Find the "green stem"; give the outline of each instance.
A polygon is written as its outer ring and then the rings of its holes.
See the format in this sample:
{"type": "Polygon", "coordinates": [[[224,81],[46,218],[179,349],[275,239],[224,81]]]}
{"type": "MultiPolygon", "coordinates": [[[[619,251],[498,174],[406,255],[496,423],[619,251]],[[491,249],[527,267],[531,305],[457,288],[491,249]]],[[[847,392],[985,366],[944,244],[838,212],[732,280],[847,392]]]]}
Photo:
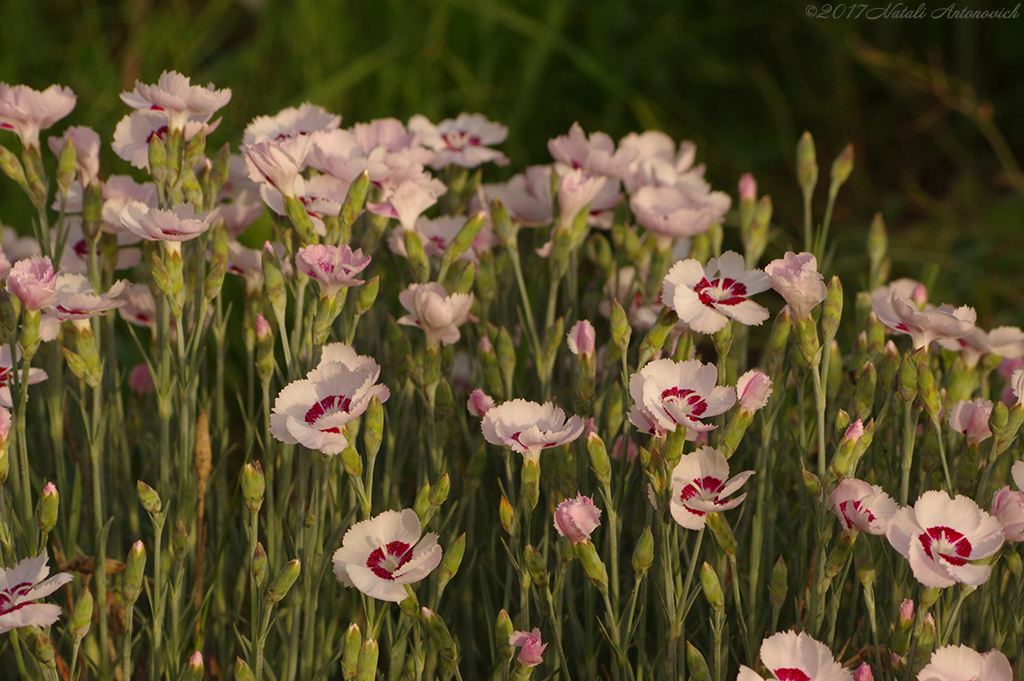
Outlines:
{"type": "Polygon", "coordinates": [[[909,494],[909,482],[916,436],[916,428],[917,414],[911,403],[904,403],[904,417],[903,452],[901,476],[900,506],[907,506],[909,494]]]}

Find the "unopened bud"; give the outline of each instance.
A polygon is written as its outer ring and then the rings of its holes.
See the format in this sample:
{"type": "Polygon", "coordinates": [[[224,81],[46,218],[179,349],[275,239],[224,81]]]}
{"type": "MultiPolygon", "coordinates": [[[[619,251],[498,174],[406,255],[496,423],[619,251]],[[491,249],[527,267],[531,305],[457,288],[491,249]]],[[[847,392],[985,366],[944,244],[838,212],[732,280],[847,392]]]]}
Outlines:
{"type": "Polygon", "coordinates": [[[722,513],[709,513],[707,516],[707,526],[711,531],[717,542],[725,555],[731,557],[735,557],[737,553],[737,543],[733,531],[724,517],[722,513]]]}
{"type": "Polygon", "coordinates": [[[873,675],[869,664],[865,662],[860,664],[854,674],[854,681],[873,681],[873,675]]]}
{"type": "Polygon", "coordinates": [[[933,418],[937,417],[941,409],[941,406],[934,376],[931,370],[925,362],[919,362],[917,366],[918,372],[918,392],[919,398],[927,414],[933,418]]]}
{"type": "Polygon", "coordinates": [[[822,308],[821,325],[824,338],[829,342],[835,337],[843,311],[843,289],[838,276],[833,275],[827,287],[827,295],[822,308]]]}
{"type": "Polygon", "coordinates": [[[245,661],[241,658],[237,656],[234,671],[234,676],[237,681],[255,681],[255,677],[251,669],[245,661]]]}
{"type": "Polygon", "coordinates": [[[375,681],[379,654],[379,645],[376,639],[368,639],[362,645],[360,651],[356,679],[356,681],[375,681]]]}
{"type": "Polygon", "coordinates": [[[691,679],[694,681],[711,681],[712,678],[706,660],[697,648],[687,641],[687,646],[686,659],[691,679]]]}
{"type": "Polygon", "coordinates": [[[632,556],[632,565],[637,579],[643,577],[649,570],[653,563],[654,553],[654,547],[653,536],[649,526],[645,528],[638,541],[632,556]]]}
{"type": "Polygon", "coordinates": [[[179,519],[176,524],[171,536],[172,549],[174,554],[178,559],[182,558],[187,549],[189,535],[186,527],[183,522],[179,519]]]}
{"type": "Polygon", "coordinates": [[[529,570],[533,583],[540,587],[545,587],[549,583],[547,570],[542,557],[535,547],[531,545],[527,545],[524,550],[524,556],[527,568],[529,570]]]}
{"type": "Polygon", "coordinates": [[[631,331],[625,311],[617,298],[612,302],[611,327],[613,342],[622,354],[625,354],[628,347],[631,334],[631,331]]]}
{"type": "Polygon", "coordinates": [[[917,386],[918,382],[917,369],[917,362],[909,354],[904,356],[899,366],[898,375],[898,392],[900,397],[905,403],[909,404],[913,402],[917,394],[917,386]]]}
{"type": "Polygon", "coordinates": [[[146,483],[139,480],[137,483],[137,490],[140,502],[144,509],[149,513],[154,515],[161,512],[162,504],[158,493],[146,483]]]}
{"type": "Polygon", "coordinates": [[[502,526],[507,533],[513,538],[517,536],[519,531],[519,522],[515,510],[505,497],[502,496],[499,503],[499,515],[502,526]]]}
{"type": "Polygon", "coordinates": [[[91,621],[94,607],[94,600],[91,591],[86,587],[81,593],[76,601],[72,612],[71,621],[71,633],[76,640],[80,640],[88,634],[91,625],[91,621]]]}
{"type": "Polygon", "coordinates": [[[584,569],[585,573],[592,583],[603,594],[607,593],[608,589],[608,576],[606,567],[598,555],[595,546],[588,540],[574,544],[574,549],[579,560],[584,569]]]}
{"type": "Polygon", "coordinates": [[[204,661],[202,653],[196,650],[190,658],[188,665],[184,673],[183,681],[201,681],[204,676],[204,661]]]}
{"type": "Polygon", "coordinates": [[[450,491],[450,477],[446,472],[436,481],[430,489],[428,495],[430,505],[436,507],[440,507],[448,498],[450,491]]]}
{"type": "Polygon", "coordinates": [[[267,603],[271,604],[275,604],[283,600],[298,577],[301,569],[301,563],[297,558],[287,563],[286,563],[268,589],[266,596],[267,603]]]}
{"type": "Polygon", "coordinates": [[[144,545],[141,540],[133,545],[129,552],[124,573],[122,577],[122,593],[127,604],[132,605],[136,602],[142,590],[145,566],[147,557],[144,545]]]}
{"type": "Polygon", "coordinates": [[[503,609],[501,609],[496,620],[495,633],[495,641],[499,655],[504,659],[507,665],[515,654],[515,648],[509,644],[509,640],[515,631],[511,620],[507,612],[503,609]]]}
{"type": "Polygon", "coordinates": [[[813,138],[809,132],[805,131],[798,142],[796,154],[797,166],[797,179],[805,197],[811,196],[818,181],[818,166],[816,160],[816,153],[813,138]]]}
{"type": "Polygon", "coordinates": [[[343,450],[341,454],[342,465],[346,473],[353,478],[361,478],[363,470],[362,458],[356,449],[350,445],[343,450]]]}
{"type": "Polygon", "coordinates": [[[785,600],[788,590],[788,570],[785,562],[781,554],[772,570],[769,586],[769,599],[774,611],[780,608],[785,600]]]}
{"type": "Polygon", "coordinates": [[[34,641],[33,652],[34,656],[39,663],[52,670],[56,670],[56,656],[54,647],[51,639],[46,636],[41,634],[37,634],[34,641]]]}
{"type": "Polygon", "coordinates": [[[384,413],[382,404],[378,395],[374,395],[371,399],[366,411],[365,422],[365,427],[363,431],[364,442],[368,456],[376,456],[383,439],[383,429],[384,413]]]}
{"type": "Polygon", "coordinates": [[[358,668],[359,653],[362,645],[362,636],[358,623],[352,623],[346,631],[344,638],[342,659],[341,663],[342,667],[342,672],[344,681],[353,681],[356,676],[358,668]]]}
{"type": "Polygon", "coordinates": [[[249,511],[254,514],[258,513],[262,505],[265,491],[265,478],[259,460],[252,463],[248,463],[243,466],[241,477],[241,483],[244,502],[249,511]]]}
{"type": "Polygon", "coordinates": [[[724,610],[725,600],[720,581],[713,567],[709,563],[703,562],[701,569],[700,579],[703,592],[709,604],[716,613],[720,613],[724,610]]]}
{"type": "Polygon", "coordinates": [[[834,161],[831,168],[831,183],[830,192],[835,192],[847,180],[853,169],[854,151],[852,143],[847,145],[844,149],[834,161]]]}
{"type": "Polygon", "coordinates": [[[48,482],[44,487],[40,501],[37,519],[38,526],[43,533],[49,533],[56,525],[59,507],[59,494],[56,487],[52,482],[48,482]]]}
{"type": "MultiPolygon", "coordinates": [[[[812,497],[818,498],[821,493],[821,482],[817,475],[806,469],[802,471],[805,488],[812,497]]],[[[819,457],[825,454],[819,451],[819,457]]]]}
{"type": "Polygon", "coordinates": [[[590,457],[592,468],[598,481],[603,485],[609,484],[611,480],[611,466],[609,457],[603,440],[595,433],[590,433],[587,438],[587,446],[590,457]]]}
{"type": "Polygon", "coordinates": [[[253,555],[251,569],[255,584],[258,589],[263,587],[267,580],[269,571],[268,558],[264,548],[261,542],[257,542],[257,545],[253,555]]]}
{"type": "Polygon", "coordinates": [[[461,565],[465,550],[466,540],[466,534],[463,533],[449,546],[443,557],[441,564],[439,573],[438,588],[439,592],[443,590],[448,583],[457,573],[461,565]]]}

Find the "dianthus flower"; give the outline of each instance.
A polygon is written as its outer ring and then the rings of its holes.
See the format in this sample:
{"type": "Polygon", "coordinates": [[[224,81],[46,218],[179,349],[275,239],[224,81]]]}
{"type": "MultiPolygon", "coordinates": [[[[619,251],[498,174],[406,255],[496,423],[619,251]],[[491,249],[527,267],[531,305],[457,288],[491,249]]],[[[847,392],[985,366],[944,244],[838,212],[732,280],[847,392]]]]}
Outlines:
{"type": "Polygon", "coordinates": [[[61,320],[83,320],[125,305],[125,301],[120,298],[129,283],[123,280],[115,281],[107,292],[98,295],[94,293],[91,282],[84,275],[63,273],[57,276],[55,286],[56,300],[46,311],[61,320]]]}
{"type": "Polygon", "coordinates": [[[1012,669],[1006,656],[1001,652],[994,649],[982,654],[964,645],[949,645],[934,651],[927,665],[917,675],[917,681],[1011,681],[1013,677],[1012,669]]]}
{"type": "Polygon", "coordinates": [[[840,521],[844,532],[852,534],[862,531],[875,535],[884,535],[889,522],[897,509],[896,502],[879,487],[855,478],[846,478],[841,481],[828,499],[828,506],[840,521]]]}
{"type": "Polygon", "coordinates": [[[676,263],[665,277],[661,301],[676,312],[680,320],[688,324],[692,330],[700,333],[713,334],[722,329],[730,318],[746,325],[760,325],[769,317],[768,310],[749,299],[751,295],[762,292],[769,287],[768,276],[760,270],[745,270],[742,256],[730,250],[717,258],[711,258],[705,268],[696,259],[689,259],[676,263]]]}
{"type": "Polygon", "coordinates": [[[977,398],[970,401],[960,400],[951,408],[949,416],[949,424],[952,429],[966,436],[967,442],[971,444],[979,444],[993,435],[989,427],[989,420],[993,407],[993,402],[981,398],[977,398]]]}
{"type": "Polygon", "coordinates": [[[567,422],[564,411],[549,401],[542,405],[521,399],[515,399],[487,410],[482,422],[482,431],[486,440],[491,444],[508,447],[524,456],[525,461],[538,462],[542,449],[561,445],[573,441],[582,434],[585,424],[582,418],[574,415],[567,422]]]}
{"type": "Polygon", "coordinates": [[[403,307],[411,313],[400,318],[398,324],[421,327],[426,335],[428,347],[437,348],[442,344],[450,345],[458,341],[460,337],[458,327],[471,318],[470,311],[474,301],[473,293],[454,293],[449,295],[441,284],[434,282],[424,284],[412,284],[399,294],[399,300],[403,307]]]}
{"type": "Polygon", "coordinates": [[[69,139],[73,142],[76,156],[76,170],[83,185],[88,186],[99,180],[99,159],[100,137],[94,130],[86,126],[73,126],[66,129],[62,137],[48,137],[48,145],[52,152],[59,158],[61,151],[69,139]]]}
{"type": "Polygon", "coordinates": [[[795,319],[802,319],[808,317],[812,309],[827,298],[827,288],[823,281],[823,275],[817,271],[817,262],[814,255],[806,252],[798,254],[788,251],[782,259],[773,260],[765,268],[771,287],[782,296],[790,307],[795,319]]]}
{"type": "Polygon", "coordinates": [[[323,297],[334,299],[340,289],[362,284],[362,280],[355,279],[354,275],[363,270],[370,263],[371,257],[363,255],[361,248],[354,251],[346,243],[339,246],[323,245],[313,245],[299,248],[295,258],[296,268],[317,282],[323,297]]]}
{"type": "MultiPolygon", "coordinates": [[[[838,663],[826,645],[814,639],[808,633],[788,631],[777,633],[765,639],[760,647],[760,658],[762,663],[778,681],[853,681],[853,674],[838,663]]],[[[741,665],[736,681],[766,681],[761,676],[748,667],[741,665]]]]}
{"type": "Polygon", "coordinates": [[[196,213],[192,204],[186,203],[179,204],[169,209],[157,209],[138,201],[130,201],[120,212],[118,216],[124,228],[141,238],[151,241],[162,241],[170,251],[180,251],[180,242],[197,238],[210,227],[212,216],[210,212],[196,213]]]}
{"type": "Polygon", "coordinates": [[[49,595],[73,579],[73,575],[63,572],[48,578],[50,570],[48,566],[48,552],[44,549],[42,554],[36,557],[23,559],[13,568],[3,568],[3,573],[0,577],[0,633],[4,633],[16,628],[28,626],[44,627],[53,624],[61,614],[60,605],[37,603],[35,601],[49,595]]]}
{"type": "Polygon", "coordinates": [[[955,309],[948,305],[937,307],[925,307],[923,287],[911,280],[898,280],[887,287],[883,287],[872,292],[872,310],[882,323],[897,333],[910,335],[915,349],[926,347],[933,341],[942,338],[961,338],[969,334],[975,325],[976,315],[975,309],[965,306],[955,309]]]}
{"type": "Polygon", "coordinates": [[[11,130],[18,135],[24,147],[39,149],[39,133],[67,115],[74,109],[77,99],[71,88],[53,85],[41,92],[24,85],[13,86],[0,82],[0,129],[11,130]]]}
{"type": "Polygon", "coordinates": [[[728,479],[729,467],[724,454],[708,446],[704,446],[692,453],[683,455],[673,471],[671,481],[672,496],[670,510],[675,521],[684,528],[698,530],[704,527],[708,513],[729,510],[739,505],[745,499],[745,493],[731,499],[726,498],[739,489],[755,471],[748,470],[728,479]]]}
{"type": "Polygon", "coordinates": [[[215,90],[212,83],[205,87],[191,85],[190,78],[174,71],[164,71],[155,85],[149,85],[136,81],[135,88],[132,92],[123,92],[120,97],[124,103],[135,109],[161,111],[166,115],[168,127],[172,130],[183,130],[188,120],[194,116],[204,117],[204,122],[214,112],[226,105],[231,100],[231,90],[227,88],[215,90]]]}
{"type": "Polygon", "coordinates": [[[1009,486],[1005,486],[993,495],[990,513],[999,520],[1003,527],[1004,538],[1008,541],[1017,542],[1024,542],[1024,493],[1019,491],[1011,490],[1009,486]]]}
{"type": "Polygon", "coordinates": [[[522,667],[529,668],[539,665],[543,660],[542,655],[548,644],[542,642],[541,633],[539,628],[534,628],[531,632],[521,631],[514,631],[510,636],[508,642],[510,646],[521,648],[517,659],[522,667]]]}
{"type": "Polygon", "coordinates": [[[15,295],[26,309],[37,311],[52,303],[56,298],[56,276],[49,256],[33,256],[17,262],[12,266],[7,276],[6,283],[7,291],[15,295]]]}
{"type": "Polygon", "coordinates": [[[595,505],[592,498],[579,494],[576,498],[566,500],[559,504],[554,513],[554,526],[559,535],[565,537],[574,545],[589,540],[591,534],[600,524],[600,517],[603,511],[595,505]]]}
{"type": "Polygon", "coordinates": [[[715,223],[721,221],[731,205],[731,198],[722,191],[711,191],[710,185],[701,178],[694,175],[685,175],[673,185],[640,187],[630,198],[630,206],[636,217],[637,222],[655,235],[660,248],[667,249],[673,239],[681,237],[691,237],[706,231],[715,223]]]}
{"type": "Polygon", "coordinates": [[[446,119],[435,125],[422,115],[415,115],[410,119],[408,127],[411,132],[420,134],[420,144],[434,151],[436,158],[430,164],[435,170],[450,165],[456,165],[467,168],[474,168],[484,163],[492,162],[503,166],[510,162],[502,153],[487,146],[503,143],[508,135],[508,128],[500,124],[488,120],[481,114],[460,113],[456,119],[446,119]]]}
{"type": "Polygon", "coordinates": [[[629,414],[630,421],[643,432],[659,436],[672,432],[680,425],[693,433],[713,430],[716,426],[704,423],[700,419],[718,415],[732,407],[736,400],[736,392],[731,386],[716,386],[718,374],[717,368],[711,364],[704,364],[697,360],[675,362],[670,359],[659,359],[649,363],[638,373],[632,375],[629,384],[630,394],[634,402],[629,414]]]}
{"type": "Polygon", "coordinates": [[[320,106],[306,102],[298,107],[286,107],[273,116],[257,116],[244,129],[243,144],[254,144],[266,139],[280,139],[334,130],[340,126],[341,116],[330,113],[320,106]]]}

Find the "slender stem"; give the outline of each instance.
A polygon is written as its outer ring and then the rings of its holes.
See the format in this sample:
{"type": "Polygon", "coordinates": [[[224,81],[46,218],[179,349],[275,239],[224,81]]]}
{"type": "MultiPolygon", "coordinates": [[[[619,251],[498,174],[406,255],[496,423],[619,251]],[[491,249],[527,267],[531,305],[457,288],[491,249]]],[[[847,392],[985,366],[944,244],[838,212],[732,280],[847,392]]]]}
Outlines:
{"type": "MultiPolygon", "coordinates": [[[[129,603],[126,608],[125,621],[125,632],[122,645],[122,677],[125,679],[130,679],[132,670],[131,662],[134,603],[129,603]]],[[[73,675],[69,678],[73,679],[73,675]]]]}
{"type": "Polygon", "coordinates": [[[901,476],[901,482],[900,505],[906,507],[909,495],[909,483],[916,433],[917,414],[911,403],[905,403],[904,408],[904,415],[903,454],[901,476]]]}
{"type": "Polygon", "coordinates": [[[943,435],[938,413],[930,418],[936,435],[941,462],[943,467],[948,494],[952,497],[955,495],[953,483],[948,464],[947,459],[943,435]]]}
{"type": "MultiPolygon", "coordinates": [[[[815,400],[817,424],[816,428],[818,451],[817,455],[818,461],[818,476],[820,481],[824,481],[827,472],[825,444],[825,431],[826,399],[823,388],[821,375],[816,367],[811,367],[811,374],[815,400]]],[[[827,348],[823,348],[821,367],[822,372],[827,371],[827,364],[829,354],[827,348]]]]}

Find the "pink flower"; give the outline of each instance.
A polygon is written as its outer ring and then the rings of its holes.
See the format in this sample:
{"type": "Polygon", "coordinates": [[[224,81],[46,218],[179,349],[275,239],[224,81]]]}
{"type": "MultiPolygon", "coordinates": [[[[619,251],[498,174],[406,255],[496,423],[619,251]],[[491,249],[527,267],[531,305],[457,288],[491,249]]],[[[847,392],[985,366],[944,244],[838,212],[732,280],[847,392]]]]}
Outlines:
{"type": "Polygon", "coordinates": [[[430,163],[431,167],[439,169],[452,164],[468,168],[474,168],[484,163],[493,162],[499,165],[506,165],[509,161],[502,153],[487,146],[503,143],[508,135],[508,128],[498,123],[489,121],[481,114],[460,113],[456,119],[446,119],[435,125],[422,115],[415,115],[410,119],[408,128],[411,132],[419,134],[421,144],[435,152],[437,158],[430,163]]]}
{"type": "Polygon", "coordinates": [[[862,531],[875,535],[884,535],[889,522],[897,509],[895,501],[884,492],[880,486],[870,484],[855,478],[846,478],[841,481],[828,499],[828,507],[837,516],[845,533],[852,534],[862,531]]]}
{"type": "MultiPolygon", "coordinates": [[[[428,218],[421,216],[415,222],[413,231],[420,237],[425,253],[428,257],[441,257],[469,219],[467,215],[455,216],[442,215],[436,218],[428,218]]],[[[460,259],[477,263],[479,252],[490,250],[496,240],[489,225],[485,224],[460,259]]],[[[407,259],[408,255],[405,245],[405,230],[398,225],[392,232],[388,244],[391,251],[407,259]]]]}
{"type": "Polygon", "coordinates": [[[73,126],[66,129],[63,135],[59,137],[50,137],[47,142],[51,150],[58,158],[67,140],[73,140],[76,154],[76,170],[84,186],[88,186],[99,180],[99,157],[100,137],[94,130],[86,126],[73,126]]]}
{"type": "Polygon", "coordinates": [[[543,662],[543,653],[548,644],[542,642],[540,628],[534,628],[531,632],[519,631],[514,631],[509,638],[509,646],[522,647],[518,656],[519,664],[523,667],[529,668],[537,666],[543,662]]]}
{"type": "Polygon", "coordinates": [[[70,88],[54,85],[41,92],[23,85],[13,86],[0,82],[0,129],[15,131],[25,148],[39,148],[39,133],[67,115],[74,109],[77,98],[70,88]]]}
{"type": "Polygon", "coordinates": [[[257,314],[255,325],[255,333],[258,340],[263,340],[270,336],[272,330],[266,318],[261,314],[257,314]]]}
{"type": "Polygon", "coordinates": [[[645,186],[638,189],[630,198],[630,205],[639,223],[655,235],[660,248],[668,248],[672,240],[681,237],[691,237],[706,231],[715,223],[721,221],[731,205],[731,198],[723,192],[711,190],[707,182],[695,175],[686,175],[670,186],[645,186]]]}
{"type": "Polygon", "coordinates": [[[343,428],[346,423],[362,415],[375,395],[384,403],[390,395],[388,388],[375,383],[381,370],[371,357],[357,355],[351,346],[340,343],[323,345],[321,361],[305,378],[290,383],[278,394],[271,418],[271,433],[285,444],[299,444],[329,455],[338,454],[348,446],[347,436],[343,428]]]}
{"type": "Polygon", "coordinates": [[[132,391],[140,395],[152,392],[154,388],[154,384],[147,364],[143,363],[135,366],[129,376],[129,385],[132,391]]]}
{"type": "Polygon", "coordinates": [[[725,499],[738,490],[755,471],[745,471],[727,480],[729,469],[725,456],[719,451],[708,446],[704,446],[690,454],[683,455],[672,473],[672,495],[670,510],[676,522],[687,529],[699,530],[705,525],[707,513],[725,511],[736,507],[745,499],[745,493],[731,499],[725,499]]]}
{"type": "Polygon", "coordinates": [[[132,324],[153,328],[156,323],[156,302],[148,286],[144,284],[130,284],[126,289],[123,296],[125,303],[119,310],[121,317],[132,324]]]}
{"type": "Polygon", "coordinates": [[[755,179],[751,173],[746,173],[741,176],[739,183],[739,193],[741,200],[748,201],[755,201],[757,197],[757,184],[755,179]]]}
{"type": "Polygon", "coordinates": [[[120,299],[128,284],[124,279],[113,283],[107,292],[97,295],[93,292],[91,283],[84,275],[63,273],[57,276],[55,286],[56,299],[46,311],[61,320],[78,320],[87,319],[124,305],[125,301],[120,299]]]}
{"type": "Polygon", "coordinates": [[[591,498],[579,494],[576,498],[564,500],[556,509],[554,515],[554,526],[559,535],[567,538],[574,545],[589,540],[591,534],[600,524],[601,509],[596,506],[591,498]]]}
{"type": "Polygon", "coordinates": [[[595,352],[595,331],[589,320],[580,320],[570,330],[567,336],[567,344],[570,351],[575,355],[581,355],[592,357],[595,352]]]}
{"type": "Polygon", "coordinates": [[[755,412],[765,406],[772,393],[772,382],[765,373],[757,369],[751,369],[742,375],[737,382],[736,390],[740,409],[751,413],[755,412]]]}
{"type": "Polygon", "coordinates": [[[628,172],[623,178],[628,192],[632,193],[644,186],[669,186],[677,184],[684,176],[702,177],[704,170],[703,166],[693,167],[696,154],[696,147],[692,142],[684,141],[678,145],[678,152],[674,140],[665,133],[658,131],[646,131],[640,134],[630,133],[620,141],[620,150],[628,150],[637,154],[628,167],[628,172]]]}
{"type": "Polygon", "coordinates": [[[1024,493],[1011,490],[1009,486],[1005,486],[994,494],[991,507],[991,514],[999,520],[1003,527],[1004,538],[1008,541],[1015,542],[1024,542],[1024,493]]]}
{"type": "Polygon", "coordinates": [[[975,587],[987,581],[991,572],[991,567],[970,562],[986,558],[998,551],[1004,540],[1003,527],[999,520],[985,512],[970,498],[960,495],[952,499],[944,492],[932,490],[924,493],[912,507],[900,508],[893,517],[886,532],[887,539],[898,552],[908,559],[915,578],[923,585],[944,588],[959,582],[975,587]]]}
{"type": "Polygon", "coordinates": [[[353,276],[365,268],[370,262],[370,256],[364,256],[360,248],[354,252],[346,243],[340,246],[322,245],[313,245],[299,248],[295,258],[296,267],[302,272],[316,281],[320,288],[322,297],[333,299],[341,288],[349,287],[364,283],[353,276]]]}
{"type": "Polygon", "coordinates": [[[607,177],[590,175],[579,169],[572,169],[560,175],[557,194],[561,224],[563,228],[570,229],[578,213],[592,203],[605,186],[607,177]]]}
{"type": "Polygon", "coordinates": [[[374,214],[398,219],[403,229],[408,230],[414,229],[415,222],[426,209],[434,205],[439,197],[447,192],[447,187],[441,182],[423,171],[410,172],[410,176],[387,190],[379,203],[367,203],[367,210],[374,214]]]}
{"type": "Polygon", "coordinates": [[[982,398],[977,398],[970,401],[959,400],[951,409],[949,419],[949,424],[952,429],[965,435],[969,444],[978,444],[993,435],[988,425],[993,407],[993,403],[982,398]]]}
{"type": "Polygon", "coordinates": [[[33,256],[17,262],[12,266],[7,276],[6,285],[7,291],[15,295],[26,309],[37,311],[54,302],[56,298],[56,278],[50,258],[46,256],[33,256]]]}
{"type": "Polygon", "coordinates": [[[164,242],[170,250],[180,250],[179,242],[190,240],[199,236],[209,228],[213,217],[209,212],[196,213],[192,204],[184,203],[176,205],[170,209],[157,209],[138,201],[130,201],[120,212],[118,216],[124,228],[143,239],[164,242]]]}
{"type": "Polygon", "coordinates": [[[604,132],[595,132],[588,137],[578,123],[574,123],[567,135],[560,136],[548,141],[548,149],[555,160],[573,168],[579,168],[590,173],[621,179],[628,171],[629,165],[638,154],[637,150],[623,147],[616,151],[614,141],[604,132]]]}
{"type": "Polygon", "coordinates": [[[1020,404],[1024,403],[1024,369],[1018,369],[1011,375],[1010,383],[1014,397],[1016,398],[1016,404],[1020,404]]]}
{"type": "Polygon", "coordinates": [[[450,345],[458,341],[461,335],[457,327],[471,319],[470,310],[474,301],[473,294],[456,293],[449,295],[441,284],[434,282],[424,284],[413,284],[399,294],[399,300],[405,309],[412,313],[399,318],[398,323],[422,328],[426,335],[428,347],[436,348],[441,344],[450,345]]]}
{"type": "Polygon", "coordinates": [[[287,107],[273,116],[257,116],[245,128],[243,140],[244,144],[254,144],[267,139],[279,139],[311,134],[316,132],[336,130],[341,124],[341,116],[331,114],[322,107],[306,102],[298,107],[287,107]]]}
{"type": "Polygon", "coordinates": [[[73,581],[73,575],[63,572],[48,578],[50,570],[47,565],[48,554],[45,548],[39,556],[23,559],[13,568],[3,568],[3,573],[0,577],[0,633],[4,633],[16,628],[27,626],[45,627],[54,624],[61,614],[61,609],[59,605],[36,603],[35,601],[49,595],[65,584],[73,581]]]}
{"type": "Polygon", "coordinates": [[[514,220],[523,225],[542,225],[550,223],[553,218],[553,204],[551,188],[552,167],[548,165],[527,167],[525,172],[513,176],[507,183],[483,185],[484,194],[489,204],[495,198],[500,199],[514,220]]]}
{"type": "Polygon", "coordinates": [[[786,301],[797,320],[808,317],[812,309],[826,299],[828,290],[823,282],[823,277],[817,270],[816,257],[810,253],[799,253],[787,252],[783,258],[772,261],[765,268],[770,284],[786,301]]]}
{"type": "Polygon", "coordinates": [[[488,410],[482,421],[482,432],[489,443],[499,446],[506,446],[523,455],[526,461],[538,462],[542,449],[561,445],[575,440],[582,434],[585,424],[582,418],[574,415],[567,422],[564,411],[549,401],[542,405],[521,399],[514,399],[488,410]]]}
{"type": "MultiPolygon", "coordinates": [[[[841,666],[835,659],[828,647],[814,639],[808,633],[788,631],[777,633],[765,639],[760,647],[760,659],[778,681],[853,681],[853,674],[841,666]]],[[[748,667],[741,665],[737,681],[764,681],[758,674],[748,667]]]]}
{"type": "Polygon", "coordinates": [[[301,135],[282,139],[265,139],[257,143],[244,146],[243,151],[251,180],[257,183],[268,183],[286,197],[294,197],[296,193],[295,184],[306,165],[306,158],[310,151],[313,141],[311,136],[301,135]]]}
{"type": "Polygon", "coordinates": [[[718,415],[732,407],[736,400],[735,390],[729,386],[716,386],[718,374],[716,366],[709,364],[704,364],[697,360],[675,362],[670,359],[660,359],[648,363],[641,371],[630,378],[630,394],[634,402],[629,414],[630,421],[643,432],[660,436],[675,431],[678,424],[688,429],[688,434],[712,430],[717,426],[704,423],[700,419],[718,415]]]}
{"type": "MultiPolygon", "coordinates": [[[[164,112],[156,110],[140,110],[127,115],[120,120],[115,129],[111,146],[116,155],[137,168],[149,170],[149,154],[150,142],[154,136],[166,142],[169,131],[168,118],[164,112]]],[[[218,127],[220,122],[219,118],[211,123],[207,123],[208,116],[202,116],[200,120],[187,120],[184,125],[183,134],[184,141],[190,141],[202,130],[207,136],[218,127]]]]}
{"type": "Polygon", "coordinates": [[[915,349],[926,347],[933,341],[940,338],[961,338],[969,334],[974,327],[976,319],[975,309],[965,306],[955,309],[948,305],[943,305],[937,308],[921,309],[917,301],[920,297],[921,285],[911,280],[899,280],[885,287],[872,291],[872,310],[882,323],[896,332],[910,335],[915,349]]]}
{"type": "Polygon", "coordinates": [[[207,120],[213,113],[227,104],[231,97],[231,90],[226,88],[215,90],[212,83],[204,87],[191,85],[190,78],[173,71],[163,71],[156,85],[149,85],[136,81],[135,89],[131,92],[123,92],[120,97],[124,103],[135,109],[161,111],[166,115],[168,127],[173,130],[183,130],[187,121],[194,116],[200,116],[207,120]]]}
{"type": "Polygon", "coordinates": [[[698,260],[690,259],[676,263],[665,277],[662,295],[662,303],[675,310],[680,320],[688,324],[692,330],[701,333],[712,334],[722,329],[731,318],[745,325],[761,325],[769,316],[767,309],[749,300],[749,296],[766,290],[769,286],[767,275],[760,270],[744,271],[743,257],[730,250],[718,258],[711,258],[706,268],[702,268],[698,260]]]}
{"type": "MultiPolygon", "coordinates": [[[[622,446],[623,441],[621,434],[614,441],[611,453],[611,458],[617,460],[621,460],[623,455],[622,446]]],[[[638,453],[637,447],[634,441],[630,439],[627,444],[626,453],[626,458],[628,462],[634,461],[638,453]]]]}
{"type": "Polygon", "coordinates": [[[487,412],[495,406],[494,399],[479,389],[474,389],[471,393],[467,404],[467,408],[470,414],[481,418],[485,416],[487,412]]]}
{"type": "Polygon", "coordinates": [[[398,603],[407,597],[405,586],[420,581],[441,563],[442,552],[435,533],[428,533],[421,538],[420,520],[412,508],[400,511],[388,510],[374,517],[355,524],[344,535],[342,545],[333,555],[334,573],[344,586],[353,586],[371,598],[398,603]]]}
{"type": "Polygon", "coordinates": [[[985,681],[1012,681],[1013,672],[1007,657],[1001,652],[994,649],[982,654],[964,645],[949,645],[934,651],[928,664],[917,675],[917,681],[973,681],[981,679],[985,681]]]}
{"type": "MultiPolygon", "coordinates": [[[[12,362],[11,345],[2,345],[0,349],[0,406],[13,409],[13,403],[9,385],[12,372],[18,371],[20,376],[24,369],[20,365],[21,361],[20,350],[16,350],[18,362],[12,362]]],[[[29,368],[27,384],[32,385],[47,379],[48,375],[44,370],[36,368],[29,368]]]]}

